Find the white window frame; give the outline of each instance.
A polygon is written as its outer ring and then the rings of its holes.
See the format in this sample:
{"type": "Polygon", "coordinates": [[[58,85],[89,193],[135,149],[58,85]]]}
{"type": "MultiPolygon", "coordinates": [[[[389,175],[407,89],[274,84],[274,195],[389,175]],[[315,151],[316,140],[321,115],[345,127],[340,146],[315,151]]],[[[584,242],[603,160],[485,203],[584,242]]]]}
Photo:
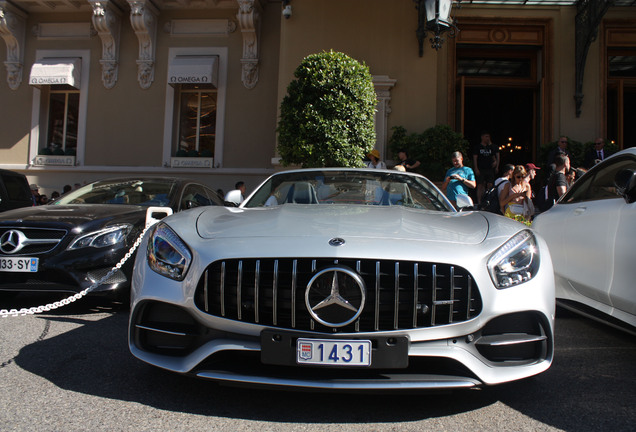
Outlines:
{"type": "MultiPolygon", "coordinates": [[[[88,95],[90,71],[90,50],[36,50],[35,62],[40,61],[46,58],[81,58],[81,81],[79,91],[80,95],[78,119],[77,143],[75,161],[76,166],[84,165],[86,138],[86,125],[88,101],[88,95]]],[[[45,147],[45,143],[41,143],[41,139],[45,139],[48,135],[48,110],[49,100],[42,101],[42,92],[39,87],[32,86],[33,90],[32,109],[31,130],[29,150],[29,156],[30,164],[33,165],[40,148],[45,147]]],[[[49,94],[48,90],[45,94],[49,94]]]]}
{"type": "MultiPolygon", "coordinates": [[[[226,101],[228,48],[226,47],[192,47],[188,48],[169,48],[167,68],[177,56],[218,56],[218,71],[217,104],[214,158],[214,167],[219,168],[223,166],[224,133],[226,101]]],[[[178,126],[178,122],[175,122],[175,110],[176,102],[175,97],[179,96],[179,92],[175,90],[173,86],[166,82],[166,92],[164,122],[163,153],[163,166],[170,166],[175,133],[174,128],[178,126]]]]}

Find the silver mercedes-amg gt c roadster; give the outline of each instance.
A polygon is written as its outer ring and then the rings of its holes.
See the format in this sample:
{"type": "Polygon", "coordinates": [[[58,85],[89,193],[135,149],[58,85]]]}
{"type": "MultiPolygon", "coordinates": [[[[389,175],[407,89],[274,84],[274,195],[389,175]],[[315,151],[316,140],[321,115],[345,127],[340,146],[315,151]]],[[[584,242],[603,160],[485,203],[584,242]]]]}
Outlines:
{"type": "Polygon", "coordinates": [[[499,215],[468,210],[456,211],[439,189],[421,175],[388,170],[354,169],[307,169],[276,173],[264,182],[238,207],[200,207],[164,218],[147,232],[136,258],[132,284],[129,343],[132,354],[145,362],[167,370],[236,385],[335,390],[444,389],[492,385],[525,378],[548,370],[553,358],[555,298],[552,262],[545,241],[525,225],[499,215]]]}

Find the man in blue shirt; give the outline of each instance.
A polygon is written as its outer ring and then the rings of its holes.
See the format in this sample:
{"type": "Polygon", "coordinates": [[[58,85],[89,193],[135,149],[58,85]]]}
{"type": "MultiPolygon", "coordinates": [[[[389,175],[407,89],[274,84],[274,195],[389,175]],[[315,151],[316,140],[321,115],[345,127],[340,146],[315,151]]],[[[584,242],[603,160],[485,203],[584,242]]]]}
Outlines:
{"type": "Polygon", "coordinates": [[[449,200],[456,206],[456,199],[457,195],[468,195],[468,188],[474,189],[476,186],[475,176],[473,170],[469,167],[463,166],[463,156],[461,152],[455,152],[451,155],[453,167],[446,172],[445,179],[442,188],[449,200]]]}

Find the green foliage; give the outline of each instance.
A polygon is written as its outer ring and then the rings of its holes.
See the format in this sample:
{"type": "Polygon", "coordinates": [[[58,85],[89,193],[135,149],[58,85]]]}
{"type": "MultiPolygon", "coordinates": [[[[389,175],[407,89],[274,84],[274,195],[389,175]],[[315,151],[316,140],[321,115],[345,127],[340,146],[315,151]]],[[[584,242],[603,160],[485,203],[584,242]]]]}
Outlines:
{"type": "Polygon", "coordinates": [[[376,94],[368,67],[343,53],[330,51],[311,55],[304,59],[294,73],[295,79],[288,86],[287,93],[281,104],[281,115],[278,126],[278,151],[283,165],[297,164],[306,167],[362,167],[365,155],[374,148],[375,140],[374,120],[376,101],[376,94]]]}
{"type": "Polygon", "coordinates": [[[389,146],[397,161],[397,152],[401,149],[405,149],[411,159],[419,160],[421,164],[417,171],[423,174],[433,181],[442,180],[446,171],[451,165],[451,154],[456,151],[460,151],[464,156],[464,165],[470,165],[469,144],[462,134],[454,131],[447,125],[436,125],[419,134],[414,133],[408,134],[405,128],[401,126],[393,127],[393,132],[389,140],[389,146]]]}

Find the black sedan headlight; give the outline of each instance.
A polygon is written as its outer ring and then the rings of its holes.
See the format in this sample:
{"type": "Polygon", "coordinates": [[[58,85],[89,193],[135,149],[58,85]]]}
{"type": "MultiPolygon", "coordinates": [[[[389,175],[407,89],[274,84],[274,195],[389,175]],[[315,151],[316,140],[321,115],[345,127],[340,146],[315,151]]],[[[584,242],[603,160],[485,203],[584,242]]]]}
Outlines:
{"type": "Polygon", "coordinates": [[[148,263],[151,269],[160,274],[166,277],[179,281],[183,280],[186,274],[192,260],[192,255],[189,249],[183,241],[169,226],[164,223],[158,223],[151,235],[148,243],[147,256],[148,263]]]}
{"type": "Polygon", "coordinates": [[[528,281],[534,277],[538,271],[540,262],[539,257],[539,252],[535,237],[530,231],[525,230],[518,233],[509,240],[496,251],[490,258],[487,265],[493,282],[498,289],[503,289],[518,285],[528,281]]]}
{"type": "Polygon", "coordinates": [[[69,250],[74,250],[89,247],[102,248],[112,246],[121,242],[122,242],[131,231],[133,227],[131,224],[121,224],[117,225],[106,227],[97,231],[85,234],[75,239],[68,247],[69,250]]]}

